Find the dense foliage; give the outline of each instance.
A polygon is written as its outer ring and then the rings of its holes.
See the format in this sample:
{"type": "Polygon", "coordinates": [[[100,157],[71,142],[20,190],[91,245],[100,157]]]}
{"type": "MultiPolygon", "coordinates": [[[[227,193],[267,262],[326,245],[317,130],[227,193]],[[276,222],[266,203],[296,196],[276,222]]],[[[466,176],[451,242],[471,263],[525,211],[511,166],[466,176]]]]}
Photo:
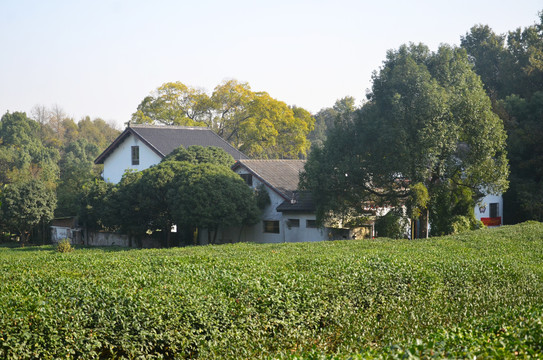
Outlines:
{"type": "MultiPolygon", "coordinates": [[[[363,214],[365,204],[372,202],[378,205],[408,205],[411,217],[427,219],[428,210],[439,206],[435,194],[444,187],[452,188],[447,193],[453,193],[452,187],[471,192],[471,208],[481,195],[481,191],[500,193],[507,188],[508,166],[505,149],[505,134],[502,121],[492,112],[491,103],[478,76],[473,71],[464,50],[443,45],[434,53],[425,46],[412,44],[387,53],[387,58],[379,72],[374,74],[372,91],[368,96],[368,102],[352,116],[335,125],[321,148],[317,148],[311,153],[301,178],[303,187],[312,192],[317,206],[318,217],[323,223],[363,214]],[[421,193],[428,193],[427,201],[421,202],[421,193]]],[[[468,217],[474,213],[459,214],[468,217]]],[[[452,222],[450,215],[446,220],[452,222]]]]}
{"type": "Polygon", "coordinates": [[[402,358],[407,355],[443,358],[518,358],[540,357],[543,352],[543,224],[527,223],[520,225],[427,240],[376,240],[286,244],[241,244],[156,250],[81,249],[70,253],[59,253],[51,246],[34,249],[0,248],[0,357],[5,359],[48,358],[272,358],[289,357],[320,358],[326,356],[341,358],[402,358]]]}
{"type": "Polygon", "coordinates": [[[186,149],[180,146],[158,164],[139,172],[127,171],[123,176],[119,184],[113,185],[99,179],[85,185],[79,212],[80,220],[90,228],[107,230],[118,229],[129,235],[140,239],[147,234],[162,236],[164,246],[171,246],[171,229],[174,224],[182,234],[178,238],[176,244],[192,244],[195,229],[209,229],[208,234],[214,234],[208,240],[212,244],[216,239],[219,228],[224,227],[252,224],[257,221],[260,212],[257,206],[257,196],[230,167],[236,161],[221,148],[213,147],[190,146],[186,149]]]}
{"type": "Polygon", "coordinates": [[[53,217],[53,212],[56,206],[56,198],[53,190],[48,188],[42,181],[34,179],[28,180],[30,181],[13,183],[6,185],[3,190],[3,195],[0,214],[6,227],[13,230],[20,236],[20,240],[23,246],[29,239],[31,230],[40,223],[48,223],[53,217]]]}
{"type": "Polygon", "coordinates": [[[297,107],[289,107],[283,102],[272,98],[267,92],[253,92],[248,83],[241,83],[235,80],[228,80],[217,86],[210,96],[200,89],[188,86],[180,82],[171,82],[163,84],[152,95],[145,97],[132,116],[132,121],[136,123],[155,123],[169,125],[207,126],[244,153],[254,158],[296,158],[306,155],[310,145],[307,135],[313,130],[315,120],[307,110],[297,107]]]}
{"type": "Polygon", "coordinates": [[[22,112],[6,113],[0,118],[0,188],[4,188],[0,195],[0,203],[4,204],[0,214],[0,232],[15,236],[25,242],[33,228],[40,229],[41,237],[46,239],[48,221],[54,216],[74,216],[77,212],[77,204],[85,183],[95,178],[100,172],[100,168],[93,164],[94,159],[119,133],[101,119],[92,120],[88,117],[80,120],[77,124],[57,106],[51,109],[38,106],[33,110],[32,119],[22,112]]]}
{"type": "Polygon", "coordinates": [[[543,97],[543,12],[541,12],[537,23],[531,26],[510,31],[506,34],[495,34],[490,27],[482,25],[473,26],[462,39],[462,47],[466,49],[472,60],[475,70],[481,77],[487,91],[493,102],[494,111],[503,119],[508,136],[507,147],[511,166],[510,189],[504,195],[504,220],[510,224],[530,219],[543,220],[543,97]]]}

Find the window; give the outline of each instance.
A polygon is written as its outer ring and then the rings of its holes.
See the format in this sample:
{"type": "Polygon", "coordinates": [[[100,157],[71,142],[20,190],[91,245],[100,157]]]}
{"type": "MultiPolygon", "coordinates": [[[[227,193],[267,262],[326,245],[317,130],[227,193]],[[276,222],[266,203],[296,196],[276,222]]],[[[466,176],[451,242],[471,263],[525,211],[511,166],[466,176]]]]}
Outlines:
{"type": "Polygon", "coordinates": [[[240,174],[241,178],[245,181],[248,186],[252,186],[253,183],[252,178],[252,174],[240,174]]]}
{"type": "Polygon", "coordinates": [[[306,228],[315,228],[317,227],[316,220],[306,220],[306,228]]]}
{"type": "Polygon", "coordinates": [[[264,229],[264,233],[280,233],[279,221],[269,221],[265,220],[263,221],[264,229]]]}
{"type": "Polygon", "coordinates": [[[490,218],[494,218],[499,217],[499,203],[491,203],[490,206],[490,218]]]}
{"type": "Polygon", "coordinates": [[[300,225],[300,220],[298,219],[288,219],[287,221],[287,225],[289,228],[294,227],[299,227],[300,225]]]}
{"type": "Polygon", "coordinates": [[[140,164],[139,153],[139,146],[132,146],[131,149],[131,157],[132,165],[138,165],[140,164]]]}

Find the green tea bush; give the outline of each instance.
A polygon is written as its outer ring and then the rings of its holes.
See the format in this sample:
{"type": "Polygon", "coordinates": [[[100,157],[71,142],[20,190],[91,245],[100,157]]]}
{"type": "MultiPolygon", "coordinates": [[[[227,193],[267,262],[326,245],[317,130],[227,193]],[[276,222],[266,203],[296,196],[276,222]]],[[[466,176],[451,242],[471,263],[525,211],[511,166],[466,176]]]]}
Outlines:
{"type": "Polygon", "coordinates": [[[122,358],[210,359],[269,358],[346,359],[351,358],[536,358],[542,355],[543,273],[543,224],[530,223],[516,226],[465,232],[452,236],[413,241],[380,239],[287,244],[234,244],[215,246],[141,250],[81,249],[68,256],[48,251],[51,247],[28,249],[0,247],[0,359],[46,359],[69,358],[93,359],[122,358]]]}

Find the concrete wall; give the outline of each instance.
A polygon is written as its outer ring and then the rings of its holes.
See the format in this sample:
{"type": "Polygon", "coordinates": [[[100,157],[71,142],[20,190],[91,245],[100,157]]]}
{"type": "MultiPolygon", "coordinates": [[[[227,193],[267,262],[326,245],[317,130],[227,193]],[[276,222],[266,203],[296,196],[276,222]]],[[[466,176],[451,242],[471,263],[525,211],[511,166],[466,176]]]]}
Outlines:
{"type": "Polygon", "coordinates": [[[69,239],[71,244],[77,244],[81,243],[81,233],[80,229],[73,229],[69,227],[57,226],[51,226],[51,240],[53,243],[57,243],[64,239],[69,239]]]}
{"type": "Polygon", "coordinates": [[[114,183],[118,183],[121,179],[126,169],[133,169],[139,171],[149,168],[153,165],[158,164],[162,158],[153,151],[139,139],[130,133],[130,136],[126,139],[105,159],[104,164],[103,178],[107,181],[114,183]],[[139,165],[132,165],[131,156],[131,146],[139,146],[139,165]]]}
{"type": "MultiPolygon", "coordinates": [[[[81,236],[81,240],[78,242],[72,243],[81,245],[92,246],[101,246],[105,247],[112,246],[139,248],[140,246],[135,238],[130,239],[128,235],[116,233],[100,232],[87,232],[86,236],[81,236]]],[[[141,248],[159,248],[163,246],[160,241],[149,237],[144,237],[141,241],[141,248]]]]}
{"type": "Polygon", "coordinates": [[[116,246],[129,247],[130,245],[129,237],[127,235],[114,233],[100,232],[88,232],[87,236],[85,240],[85,245],[92,246],[116,246]]]}

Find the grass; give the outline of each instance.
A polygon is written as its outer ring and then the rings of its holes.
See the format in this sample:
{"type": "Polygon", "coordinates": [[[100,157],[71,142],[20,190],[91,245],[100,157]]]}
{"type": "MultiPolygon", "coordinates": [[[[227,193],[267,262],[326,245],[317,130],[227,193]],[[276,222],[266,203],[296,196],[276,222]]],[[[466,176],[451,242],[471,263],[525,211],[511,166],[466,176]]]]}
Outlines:
{"type": "Polygon", "coordinates": [[[96,248],[82,248],[70,253],[57,253],[52,246],[31,249],[0,248],[0,358],[138,358],[401,358],[486,357],[514,358],[543,357],[543,224],[532,222],[495,229],[488,229],[446,237],[412,241],[390,239],[286,244],[237,244],[200,247],[119,251],[96,248]]]}

